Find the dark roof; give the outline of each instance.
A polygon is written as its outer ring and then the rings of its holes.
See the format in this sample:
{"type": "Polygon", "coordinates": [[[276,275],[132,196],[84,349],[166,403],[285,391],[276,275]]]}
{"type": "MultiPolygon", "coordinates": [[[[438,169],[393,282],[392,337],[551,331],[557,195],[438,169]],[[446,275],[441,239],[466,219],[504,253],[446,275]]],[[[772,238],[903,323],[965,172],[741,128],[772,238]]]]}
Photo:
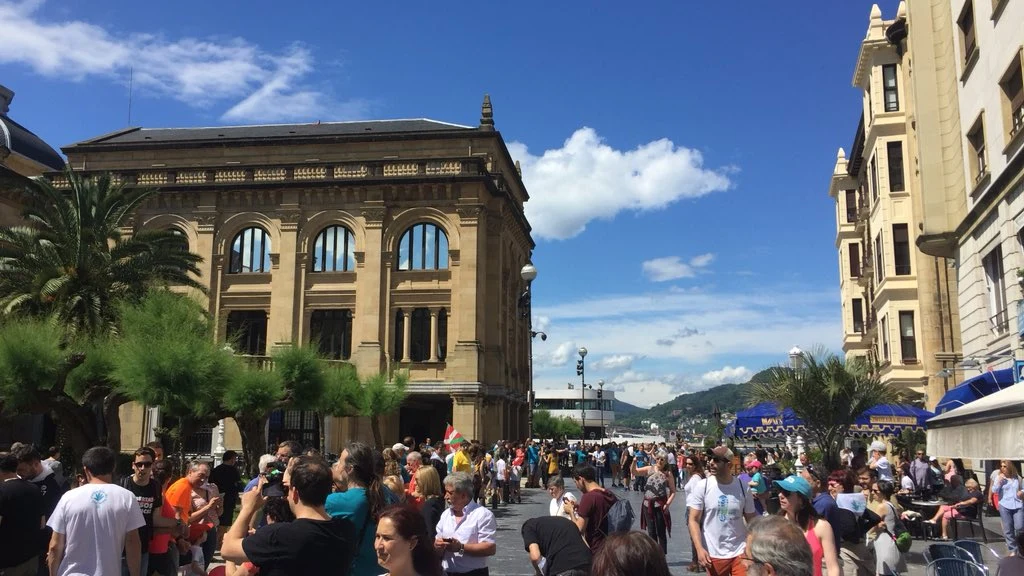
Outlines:
{"type": "Polygon", "coordinates": [[[63,157],[36,135],[5,115],[0,115],[0,144],[11,151],[56,171],[64,171],[65,163],[63,157]]]}
{"type": "Polygon", "coordinates": [[[320,137],[433,132],[444,132],[472,130],[476,128],[427,119],[401,119],[397,120],[385,120],[291,124],[181,128],[128,128],[76,143],[66,148],[77,146],[183,142],[207,142],[241,140],[320,137]]]}

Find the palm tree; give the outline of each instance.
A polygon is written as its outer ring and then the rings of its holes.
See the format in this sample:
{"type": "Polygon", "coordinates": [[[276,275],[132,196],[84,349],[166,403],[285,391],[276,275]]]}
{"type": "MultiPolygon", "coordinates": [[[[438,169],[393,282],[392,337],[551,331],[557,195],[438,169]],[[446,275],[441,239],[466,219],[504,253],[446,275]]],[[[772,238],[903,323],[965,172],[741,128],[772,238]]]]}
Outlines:
{"type": "Polygon", "coordinates": [[[180,235],[176,230],[144,230],[126,237],[121,231],[137,207],[156,194],[157,189],[130,187],[114,183],[108,175],[82,178],[69,170],[67,174],[70,190],[60,190],[44,179],[36,180],[27,188],[24,213],[25,225],[0,229],[0,313],[6,315],[20,313],[51,316],[72,335],[79,333],[102,334],[116,330],[117,303],[137,300],[153,285],[174,283],[204,290],[195,279],[201,257],[185,250],[180,235]]]}
{"type": "Polygon", "coordinates": [[[860,414],[878,404],[898,403],[902,397],[901,392],[882,382],[869,368],[868,364],[859,358],[848,361],[818,346],[812,353],[804,352],[795,367],[779,366],[771,368],[766,382],[753,382],[747,397],[751,404],[771,402],[782,408],[789,407],[801,419],[808,434],[818,445],[830,470],[839,467],[839,453],[853,423],[860,414]]]}

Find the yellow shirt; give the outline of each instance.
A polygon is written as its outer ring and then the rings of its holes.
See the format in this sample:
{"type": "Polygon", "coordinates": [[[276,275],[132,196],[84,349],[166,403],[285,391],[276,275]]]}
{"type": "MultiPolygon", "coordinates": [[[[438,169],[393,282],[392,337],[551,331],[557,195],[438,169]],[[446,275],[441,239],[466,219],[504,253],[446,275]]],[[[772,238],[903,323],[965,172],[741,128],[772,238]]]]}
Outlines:
{"type": "Polygon", "coordinates": [[[463,472],[472,473],[472,467],[469,459],[464,450],[458,450],[453,458],[452,470],[456,472],[463,472]]]}
{"type": "Polygon", "coordinates": [[[559,469],[558,464],[558,460],[557,456],[553,453],[547,453],[548,463],[548,474],[552,475],[557,473],[559,469]]]}

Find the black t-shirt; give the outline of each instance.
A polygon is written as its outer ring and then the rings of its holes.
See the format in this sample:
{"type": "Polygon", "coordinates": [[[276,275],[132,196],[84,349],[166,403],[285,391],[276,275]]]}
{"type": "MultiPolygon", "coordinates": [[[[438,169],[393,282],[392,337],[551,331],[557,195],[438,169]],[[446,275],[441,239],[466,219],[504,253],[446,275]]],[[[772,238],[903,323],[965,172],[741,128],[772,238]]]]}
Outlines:
{"type": "Polygon", "coordinates": [[[0,544],[5,551],[0,557],[0,568],[9,568],[22,563],[39,553],[42,536],[40,528],[40,520],[44,513],[44,502],[40,490],[30,482],[16,478],[0,482],[0,544]]]}
{"type": "Polygon", "coordinates": [[[297,519],[291,522],[277,523],[260,528],[241,542],[247,558],[260,569],[260,576],[288,576],[300,574],[335,575],[341,576],[350,574],[355,548],[355,528],[349,520],[339,517],[328,520],[297,519]]]}
{"type": "MultiPolygon", "coordinates": [[[[211,471],[209,481],[217,486],[225,502],[233,503],[237,501],[240,490],[241,475],[236,465],[220,464],[211,471]]],[[[225,505],[225,510],[229,507],[225,505]]]]}
{"type": "Polygon", "coordinates": [[[592,557],[591,551],[582,538],[575,524],[567,518],[556,516],[542,516],[529,519],[522,525],[522,534],[525,547],[528,552],[530,544],[537,544],[543,557],[547,559],[547,574],[556,574],[575,569],[589,571],[592,557]]]}
{"type": "Polygon", "coordinates": [[[143,527],[139,528],[139,535],[143,551],[147,550],[153,531],[153,511],[162,508],[162,494],[156,482],[151,479],[149,483],[144,486],[139,485],[134,481],[133,476],[126,476],[121,479],[120,485],[134,494],[141,510],[146,523],[143,527]]]}
{"type": "Polygon", "coordinates": [[[39,490],[43,497],[44,505],[44,512],[47,519],[53,513],[61,497],[67,491],[60,483],[55,474],[49,474],[43,480],[36,482],[32,482],[39,490]]]}

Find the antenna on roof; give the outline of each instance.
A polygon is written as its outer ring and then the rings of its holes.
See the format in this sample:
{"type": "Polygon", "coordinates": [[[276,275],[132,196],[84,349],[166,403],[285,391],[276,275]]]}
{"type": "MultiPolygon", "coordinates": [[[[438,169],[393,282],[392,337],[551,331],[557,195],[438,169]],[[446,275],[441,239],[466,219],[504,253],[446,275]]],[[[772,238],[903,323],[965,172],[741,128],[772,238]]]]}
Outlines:
{"type": "Polygon", "coordinates": [[[128,99],[128,118],[127,126],[131,126],[132,99],[133,83],[133,67],[131,67],[130,70],[129,84],[128,99]]]}

